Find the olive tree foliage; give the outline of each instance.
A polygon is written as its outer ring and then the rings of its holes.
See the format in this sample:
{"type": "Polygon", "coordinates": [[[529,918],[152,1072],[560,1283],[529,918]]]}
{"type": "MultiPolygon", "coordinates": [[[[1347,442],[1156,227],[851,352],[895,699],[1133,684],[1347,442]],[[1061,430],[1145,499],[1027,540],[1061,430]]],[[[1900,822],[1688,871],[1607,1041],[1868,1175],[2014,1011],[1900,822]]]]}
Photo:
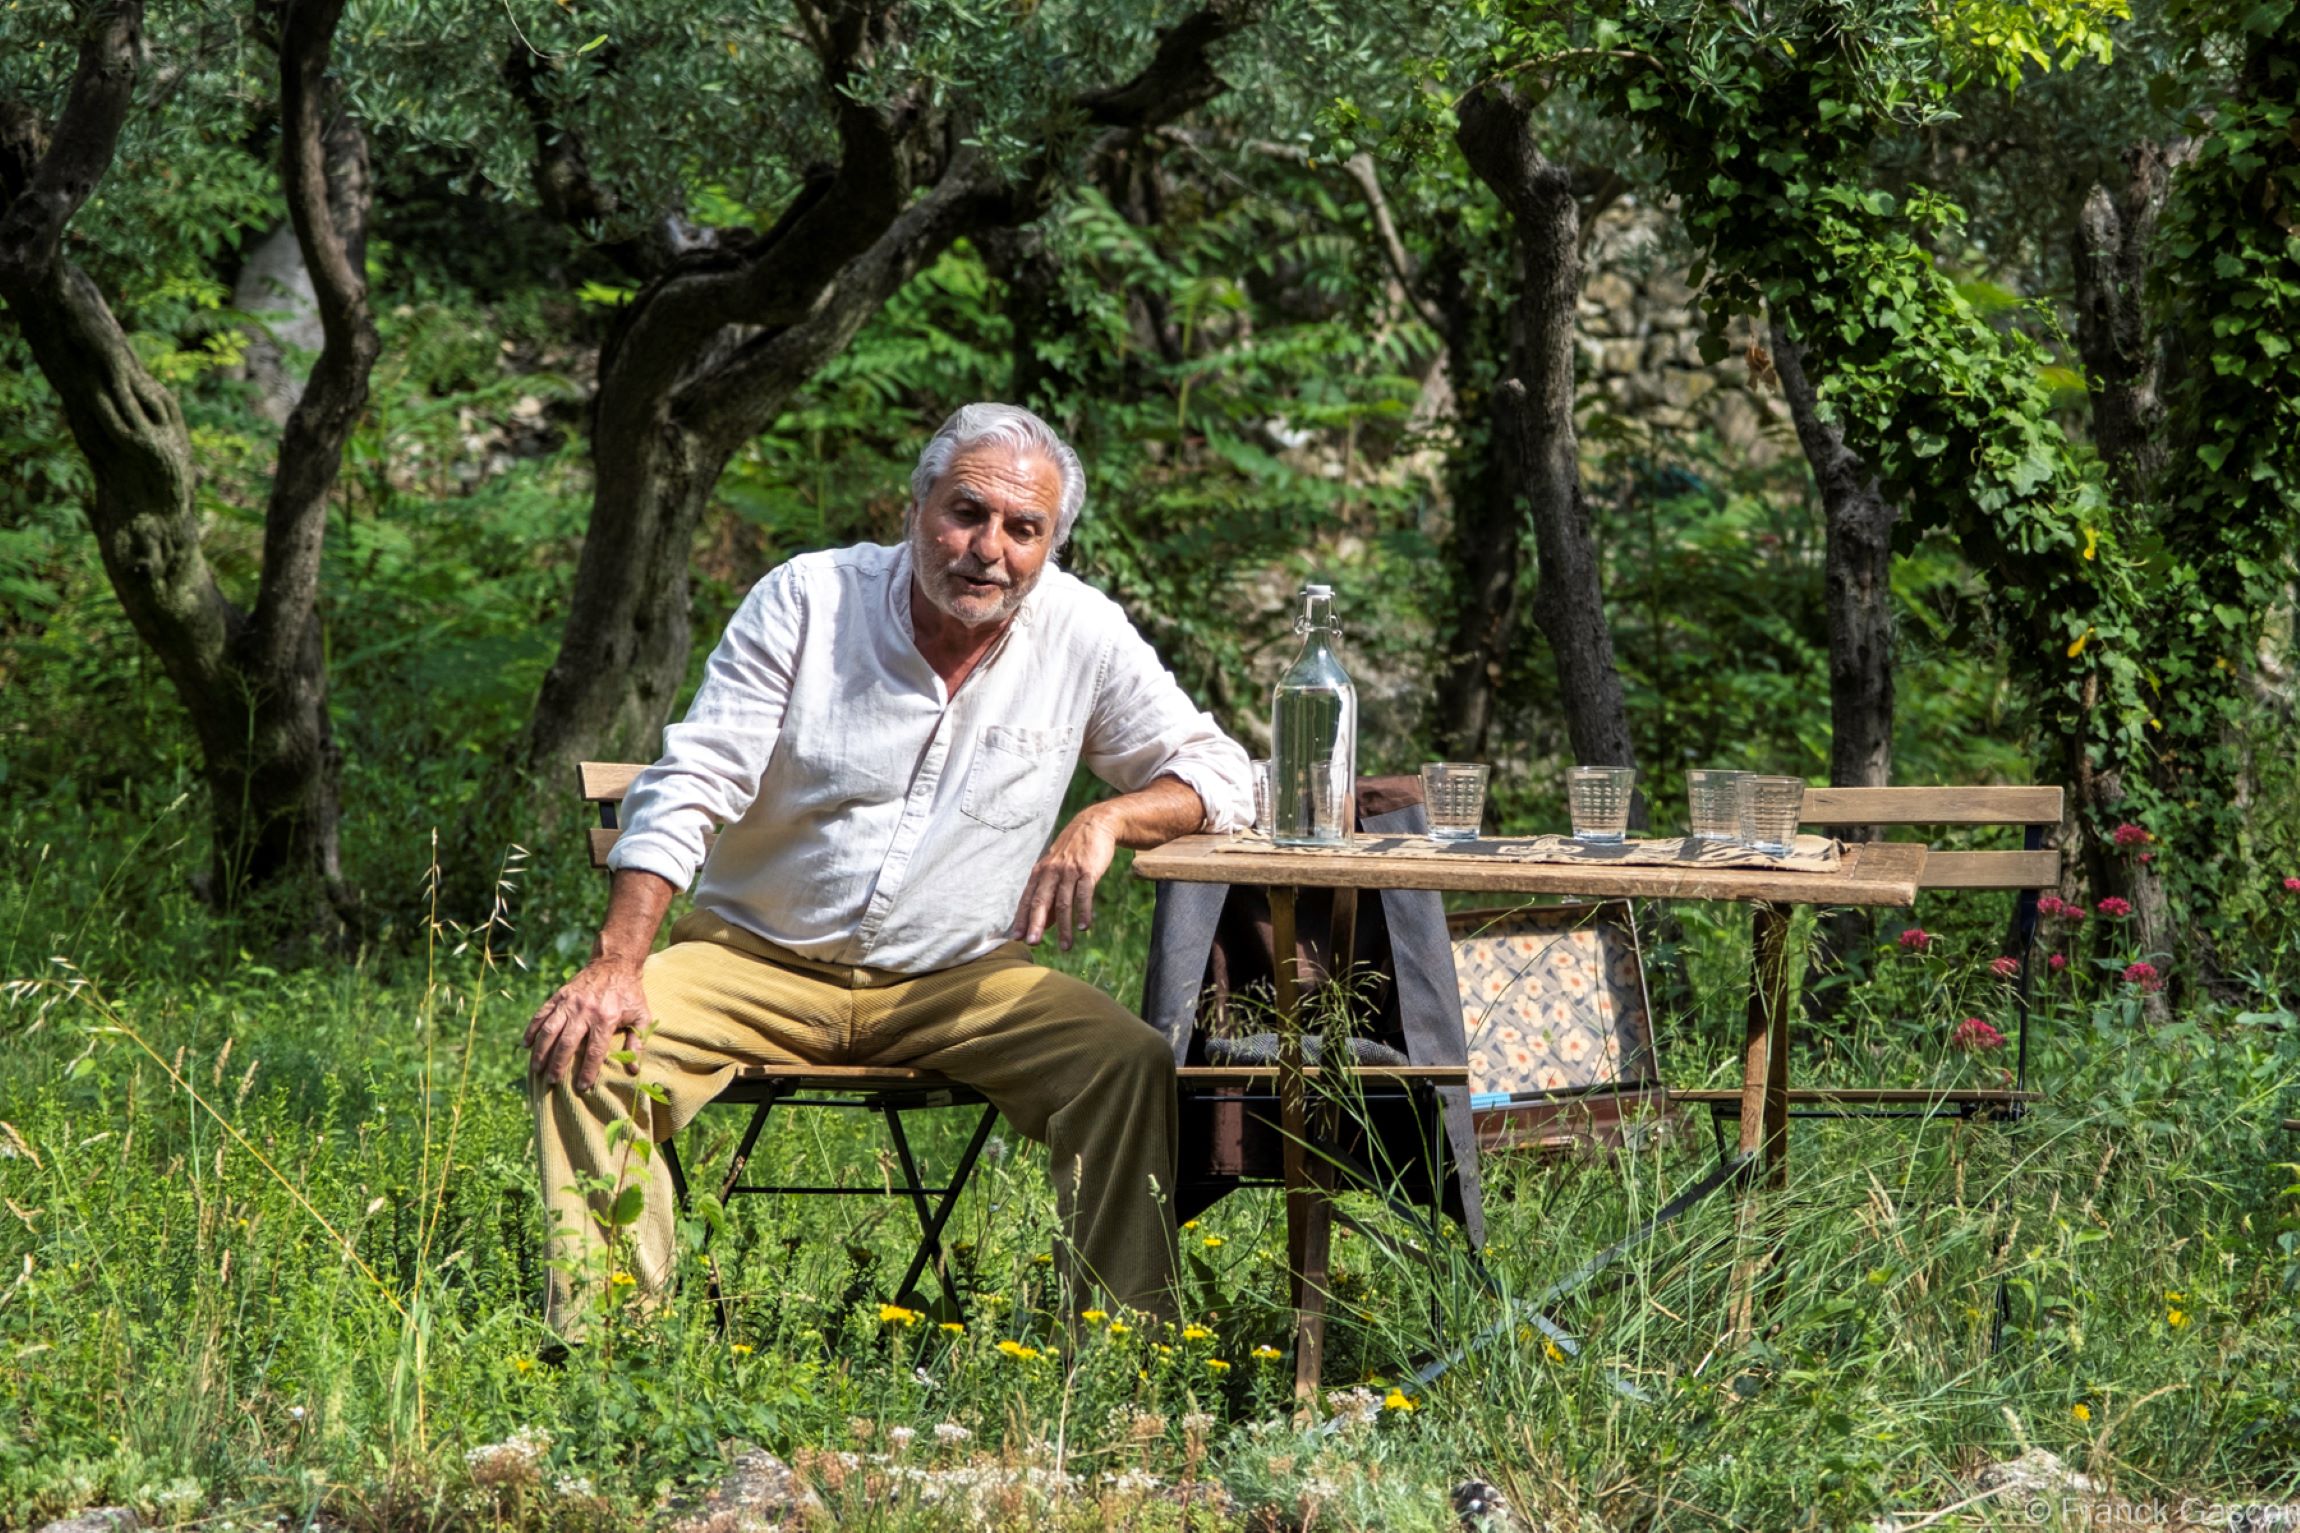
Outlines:
{"type": "Polygon", "coordinates": [[[899,289],[958,241],[1033,222],[1095,163],[1220,94],[1225,63],[1249,45],[1256,0],[1208,0],[1196,6],[1089,0],[994,12],[949,0],[799,0],[787,6],[630,3],[512,4],[479,26],[466,6],[386,1],[346,56],[362,108],[417,142],[469,145],[463,173],[475,186],[532,202],[564,222],[574,246],[603,265],[622,297],[601,355],[590,436],[595,495],[558,653],[539,694],[517,766],[551,776],[584,756],[650,757],[688,667],[690,545],[726,465],[899,289]]]}
{"type": "Polygon", "coordinates": [[[140,2],[12,7],[0,22],[0,298],[9,324],[51,388],[88,466],[87,513],[110,581],[139,636],[157,657],[188,714],[201,748],[213,819],[212,892],[227,904],[262,890],[291,928],[325,928],[350,911],[338,857],[338,753],[329,720],[318,596],[327,503],[379,349],[367,298],[363,240],[368,206],[366,143],[328,76],[342,0],[299,0],[251,11],[172,5],[151,33],[140,2]],[[203,288],[194,273],[246,216],[283,201],[316,292],[325,342],[283,431],[262,512],[260,576],[249,591],[229,592],[206,554],[201,462],[177,395],[114,309],[116,294],[164,308],[170,289],[203,288]],[[197,185],[183,198],[136,196],[136,182],[197,185]],[[108,191],[117,161],[129,168],[127,188],[108,191]],[[220,216],[198,219],[202,199],[220,216]]]}

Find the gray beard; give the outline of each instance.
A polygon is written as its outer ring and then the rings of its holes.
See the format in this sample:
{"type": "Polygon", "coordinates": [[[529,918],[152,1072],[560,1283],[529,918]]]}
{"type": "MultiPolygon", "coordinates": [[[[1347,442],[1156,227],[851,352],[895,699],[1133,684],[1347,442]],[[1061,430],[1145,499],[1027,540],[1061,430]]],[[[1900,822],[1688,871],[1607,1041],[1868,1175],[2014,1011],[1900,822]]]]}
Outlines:
{"type": "Polygon", "coordinates": [[[973,616],[956,609],[950,587],[957,577],[949,567],[940,563],[933,549],[914,529],[909,540],[917,584],[932,606],[951,619],[969,628],[993,627],[1009,618],[1037,583],[1037,575],[1028,581],[1004,588],[998,605],[987,615],[973,616]]]}

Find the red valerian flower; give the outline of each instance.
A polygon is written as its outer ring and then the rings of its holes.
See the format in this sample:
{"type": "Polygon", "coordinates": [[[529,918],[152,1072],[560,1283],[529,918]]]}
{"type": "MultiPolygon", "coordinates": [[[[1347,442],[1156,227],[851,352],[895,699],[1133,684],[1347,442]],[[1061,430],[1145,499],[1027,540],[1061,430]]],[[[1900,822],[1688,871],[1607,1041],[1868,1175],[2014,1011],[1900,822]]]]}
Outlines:
{"type": "Polygon", "coordinates": [[[2163,976],[2153,964],[2140,960],[2128,966],[2123,972],[2123,979],[2128,983],[2135,984],[2144,992],[2154,992],[2162,988],[2163,976]]]}
{"type": "Polygon", "coordinates": [[[1933,939],[1933,935],[1918,927],[1910,927],[1901,932],[1898,939],[1900,946],[1905,950],[1921,952],[1927,950],[1933,939]]]}
{"type": "Polygon", "coordinates": [[[2128,821],[2116,826],[2113,832],[2113,841],[2118,848],[2128,848],[2145,844],[2154,840],[2152,833],[2142,826],[2128,821]]]}
{"type": "Polygon", "coordinates": [[[2003,1047],[2006,1041],[2002,1034],[1989,1023],[1979,1017],[1968,1017],[1952,1032],[1951,1045],[1966,1052],[1985,1052],[2003,1047]]]}
{"type": "Polygon", "coordinates": [[[2037,902],[2038,912],[2043,916],[2052,917],[2061,915],[2067,907],[2065,902],[2056,894],[2047,893],[2040,896],[2037,902]]]}
{"type": "Polygon", "coordinates": [[[2283,886],[2286,891],[2300,893],[2300,877],[2288,877],[2283,880],[2283,886]]]}
{"type": "Polygon", "coordinates": [[[2116,896],[2105,896],[2096,902],[2096,910],[2104,917],[2121,919],[2130,915],[2133,908],[2128,900],[2116,896]]]}
{"type": "Polygon", "coordinates": [[[2067,967],[2068,960],[2064,954],[2056,952],[2048,956],[2048,968],[2054,972],[2060,972],[2067,967]]]}
{"type": "Polygon", "coordinates": [[[1990,970],[1999,978],[2009,980],[2017,977],[2021,968],[2020,960],[2011,956],[2001,956],[1991,961],[1990,970]]]}
{"type": "Polygon", "coordinates": [[[2073,923],[2083,921],[2088,913],[2086,907],[2075,902],[2065,902],[2059,913],[2065,919],[2073,923]]]}
{"type": "Polygon", "coordinates": [[[2155,855],[2153,852],[2144,851],[2139,854],[2137,860],[2140,864],[2145,865],[2152,863],[2155,855]]]}

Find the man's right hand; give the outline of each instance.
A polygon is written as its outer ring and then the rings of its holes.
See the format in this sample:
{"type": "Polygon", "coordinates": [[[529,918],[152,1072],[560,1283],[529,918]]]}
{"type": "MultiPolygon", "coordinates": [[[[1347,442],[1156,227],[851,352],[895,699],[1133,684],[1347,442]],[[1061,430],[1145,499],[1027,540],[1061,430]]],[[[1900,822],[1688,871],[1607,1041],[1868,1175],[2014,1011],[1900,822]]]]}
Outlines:
{"type": "MultiPolygon", "coordinates": [[[[551,1087],[566,1079],[572,1063],[574,1090],[586,1093],[596,1084],[606,1057],[616,1046],[617,1036],[639,1033],[651,1021],[637,964],[601,956],[590,963],[537,1010],[527,1027],[524,1044],[531,1050],[530,1074],[532,1080],[551,1087]]],[[[635,1063],[626,1070],[636,1075],[635,1063]]]]}

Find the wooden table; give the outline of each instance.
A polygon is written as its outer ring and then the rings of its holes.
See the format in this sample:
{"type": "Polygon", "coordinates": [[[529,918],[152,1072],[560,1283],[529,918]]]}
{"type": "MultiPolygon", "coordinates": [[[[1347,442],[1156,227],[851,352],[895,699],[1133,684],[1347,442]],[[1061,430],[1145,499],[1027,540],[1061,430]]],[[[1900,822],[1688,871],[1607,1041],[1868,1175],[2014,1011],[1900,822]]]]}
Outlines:
{"type": "MultiPolygon", "coordinates": [[[[1290,1269],[1296,1313],[1296,1399],[1304,1409],[1313,1406],[1321,1368],[1326,1294],[1306,1277],[1311,1266],[1323,1267],[1322,1245],[1330,1227],[1321,1177],[1305,1152],[1306,1111],[1300,1028],[1301,984],[1295,935],[1295,898],[1298,888],[1406,889],[1494,894],[1748,902],[1754,907],[1752,987],[1745,1025],[1740,1153],[1774,1187],[1785,1182],[1788,1114],[1788,938],[1791,910],[1799,904],[1906,908],[1914,902],[1927,851],[1920,843],[1873,842],[1848,845],[1836,869],[1825,872],[1718,866],[1505,861],[1432,846],[1427,856],[1241,847],[1233,837],[1197,834],[1136,855],[1133,873],[1151,881],[1265,885],[1270,897],[1280,1037],[1279,1086],[1290,1269]]],[[[1745,1300],[1736,1326],[1746,1326],[1745,1300]]]]}

